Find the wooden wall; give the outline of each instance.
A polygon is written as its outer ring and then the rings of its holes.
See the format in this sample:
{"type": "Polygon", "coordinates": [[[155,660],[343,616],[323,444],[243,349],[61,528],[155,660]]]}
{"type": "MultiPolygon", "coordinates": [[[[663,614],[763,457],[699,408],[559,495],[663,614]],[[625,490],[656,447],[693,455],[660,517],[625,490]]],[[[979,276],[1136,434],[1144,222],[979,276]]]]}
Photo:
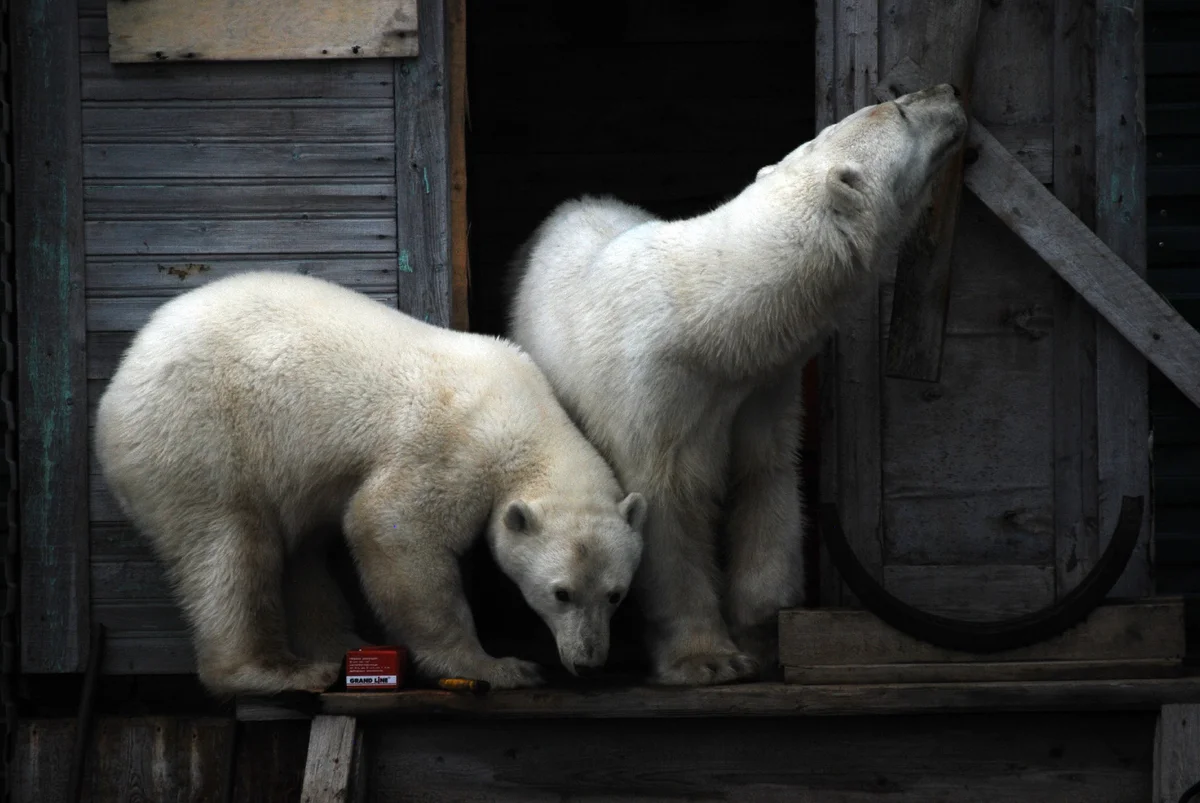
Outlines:
{"type": "MultiPolygon", "coordinates": [[[[76,188],[64,177],[61,182],[77,205],[68,218],[83,229],[64,274],[81,301],[68,326],[79,331],[81,364],[65,374],[86,394],[87,432],[70,435],[80,454],[88,454],[95,406],[133,333],[159,304],[191,288],[235,272],[256,269],[297,272],[329,279],[442,326],[449,322],[450,294],[445,30],[440,0],[421,0],[421,59],[111,65],[108,59],[107,0],[76,0],[55,6],[78,31],[77,40],[54,45],[78,73],[78,93],[58,106],[77,132],[76,188]]],[[[191,672],[192,649],[159,567],[108,493],[94,460],[80,459],[88,474],[86,504],[90,538],[72,554],[87,567],[87,577],[71,589],[49,575],[32,577],[28,594],[56,592],[107,626],[106,672],[191,672]]],[[[86,622],[67,633],[47,626],[40,604],[25,607],[24,641],[48,647],[25,662],[25,671],[79,671],[86,646],[71,653],[70,666],[46,657],[63,653],[66,638],[86,644],[86,622]]],[[[22,475],[40,478],[39,461],[69,460],[69,452],[28,450],[22,475]]],[[[46,154],[46,169],[70,148],[27,141],[22,152],[30,160],[46,154]]],[[[46,427],[57,427],[54,406],[79,410],[70,394],[54,396],[42,416],[46,427]]],[[[34,104],[18,125],[29,131],[48,113],[34,104]]],[[[31,499],[74,498],[62,483],[31,499]]],[[[41,270],[42,253],[26,250],[27,270],[41,270]]],[[[45,527],[32,518],[23,531],[32,542],[45,527]]],[[[23,326],[40,319],[32,294],[22,297],[32,313],[23,326]]],[[[36,383],[37,360],[30,359],[24,372],[36,383]]],[[[17,187],[32,193],[32,182],[17,187]]]]}
{"type": "MultiPolygon", "coordinates": [[[[955,237],[944,356],[940,382],[885,377],[881,355],[886,354],[894,283],[887,277],[878,293],[862,300],[838,335],[828,386],[821,494],[839,503],[845,529],[861,560],[893,593],[927,610],[968,618],[990,619],[1039,609],[1069,591],[1092,565],[1111,532],[1121,494],[1149,495],[1144,363],[1025,245],[978,201],[964,191],[955,237]]],[[[981,3],[970,111],[1070,208],[1107,238],[1128,230],[1113,247],[1136,266],[1136,229],[1143,216],[1127,165],[1136,163],[1139,119],[1122,94],[1134,67],[1135,18],[1127,13],[1070,2],[981,3]],[[1098,173],[1119,188],[1102,204],[1095,190],[1098,173]],[[1122,114],[1138,123],[1121,128],[1122,114]]],[[[903,57],[929,64],[925,33],[932,5],[922,3],[826,2],[818,4],[818,95],[822,122],[835,120],[874,100],[874,88],[903,57]]],[[[1139,548],[1117,590],[1126,596],[1150,593],[1148,519],[1139,548]]],[[[851,604],[829,567],[822,577],[826,604],[851,604]]]]}

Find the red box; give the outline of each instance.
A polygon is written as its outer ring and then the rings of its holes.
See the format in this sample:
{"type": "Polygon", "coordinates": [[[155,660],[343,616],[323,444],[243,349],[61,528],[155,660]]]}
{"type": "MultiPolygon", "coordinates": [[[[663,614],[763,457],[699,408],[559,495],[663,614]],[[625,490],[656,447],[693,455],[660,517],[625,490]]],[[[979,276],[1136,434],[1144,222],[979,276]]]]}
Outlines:
{"type": "Polygon", "coordinates": [[[346,687],[348,691],[363,690],[395,690],[402,686],[407,659],[407,652],[404,647],[392,646],[377,646],[348,651],[346,655],[346,687]]]}

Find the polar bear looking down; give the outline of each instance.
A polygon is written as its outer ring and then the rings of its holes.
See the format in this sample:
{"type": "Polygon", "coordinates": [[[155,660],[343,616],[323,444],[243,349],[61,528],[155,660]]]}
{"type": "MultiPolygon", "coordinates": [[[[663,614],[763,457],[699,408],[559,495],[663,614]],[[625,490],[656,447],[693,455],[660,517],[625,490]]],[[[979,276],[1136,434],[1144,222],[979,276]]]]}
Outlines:
{"type": "Polygon", "coordinates": [[[649,507],[643,560],[635,579],[656,681],[668,684],[705,684],[750,677],[775,656],[775,623],[779,609],[798,603],[803,580],[798,468],[802,367],[833,330],[838,309],[857,294],[870,290],[887,254],[893,253],[927,202],[932,179],[966,134],[967,120],[951,85],[941,85],[855,112],[760,173],[740,194],[705,215],[669,222],[614,199],[583,198],[564,203],[553,212],[517,254],[510,334],[542,368],[569,413],[612,464],[623,484],[645,493],[649,507]],[[718,548],[724,548],[725,574],[718,571],[718,548]]]}
{"type": "Polygon", "coordinates": [[[540,371],[518,348],[502,340],[437,328],[327,281],[280,273],[246,273],[185,293],[158,309],[130,346],[99,404],[95,450],[114,497],[164,562],[194,636],[201,681],[216,695],[323,689],[335,682],[345,650],[363,644],[352,631],[352,616],[310,533],[341,524],[367,597],[391,638],[406,645],[422,675],[481,678],[500,688],[538,684],[539,668],[517,658],[492,658],[479,645],[456,562],[483,530],[497,563],[554,633],[563,665],[574,674],[602,666],[607,658],[610,617],[628,589],[641,553],[642,496],[623,493],[610,467],[569,420],[540,371]]]}

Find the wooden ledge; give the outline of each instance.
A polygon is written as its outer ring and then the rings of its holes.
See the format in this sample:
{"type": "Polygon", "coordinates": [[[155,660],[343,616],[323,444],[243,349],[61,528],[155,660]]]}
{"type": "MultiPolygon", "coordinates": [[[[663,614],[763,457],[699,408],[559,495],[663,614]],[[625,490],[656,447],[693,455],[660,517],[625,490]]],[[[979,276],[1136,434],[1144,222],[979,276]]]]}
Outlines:
{"type": "Polygon", "coordinates": [[[500,691],[481,697],[437,690],[409,690],[397,692],[330,693],[283,698],[242,698],[237,701],[236,717],[243,721],[308,718],[320,714],[383,720],[431,716],[502,718],[645,718],[848,716],[903,714],[1024,711],[1092,711],[1155,710],[1167,703],[1200,703],[1200,674],[1168,679],[847,685],[797,685],[762,683],[686,689],[641,686],[590,690],[545,689],[500,691]]]}

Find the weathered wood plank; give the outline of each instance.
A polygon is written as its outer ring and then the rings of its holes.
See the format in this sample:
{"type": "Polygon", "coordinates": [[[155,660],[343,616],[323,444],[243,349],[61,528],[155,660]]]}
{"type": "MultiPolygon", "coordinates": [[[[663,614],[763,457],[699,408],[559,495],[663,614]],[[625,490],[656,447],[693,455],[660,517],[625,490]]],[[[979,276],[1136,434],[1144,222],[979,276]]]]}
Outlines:
{"type": "Polygon", "coordinates": [[[232,803],[293,803],[300,799],[310,726],[308,722],[290,721],[291,722],[241,723],[235,760],[236,769],[232,803]]]}
{"type": "Polygon", "coordinates": [[[865,683],[1022,682],[1041,682],[1049,680],[1085,680],[1163,678],[1179,676],[1183,671],[1182,659],[1107,659],[1103,660],[1087,660],[1012,662],[881,664],[815,666],[806,664],[783,667],[785,682],[798,684],[865,683]]]}
{"type": "Polygon", "coordinates": [[[129,523],[114,523],[94,524],[91,528],[91,548],[93,561],[100,561],[116,559],[128,559],[151,561],[155,559],[148,541],[129,523]]]}
{"type": "Polygon", "coordinates": [[[1053,638],[1027,647],[987,655],[943,649],[904,634],[865,611],[828,609],[792,609],[779,612],[779,661],[785,665],[818,666],[959,663],[997,664],[1064,661],[1084,661],[1148,659],[1181,660],[1186,650],[1185,613],[1182,597],[1126,603],[1108,603],[1095,609],[1081,623],[1053,638]]]}
{"type": "MultiPolygon", "coordinates": [[[[86,307],[88,328],[89,332],[133,332],[141,328],[157,308],[170,299],[166,297],[97,298],[88,300],[86,307]]],[[[393,293],[382,294],[364,293],[369,297],[383,304],[394,307],[398,301],[393,293]]],[[[114,341],[107,341],[115,345],[114,341]]]]}
{"type": "MultiPolygon", "coordinates": [[[[792,717],[938,713],[945,714],[990,711],[1157,711],[1164,703],[1200,701],[1200,677],[1188,676],[1180,678],[1119,680],[1047,681],[1038,683],[866,684],[801,686],[778,683],[756,683],[692,688],[626,687],[581,692],[565,689],[494,691],[481,698],[454,692],[415,690],[392,693],[323,693],[312,707],[289,715],[310,716],[317,714],[353,716],[366,720],[392,720],[411,716],[456,715],[478,718],[549,718],[629,719],[710,717],[792,717]]],[[[238,720],[277,719],[288,706],[272,701],[238,699],[238,720]]]]}
{"type": "Polygon", "coordinates": [[[141,600],[132,602],[126,601],[94,601],[92,608],[93,621],[103,625],[110,631],[123,635],[139,634],[149,636],[165,633],[175,634],[187,632],[188,627],[178,607],[169,601],[155,601],[141,600]]]}
{"type": "Polygon", "coordinates": [[[379,253],[396,252],[396,222],[389,218],[284,218],[280,219],[201,220],[168,219],[160,220],[95,220],[86,222],[88,256],[162,255],[279,254],[379,253]]]}
{"type": "Polygon", "coordinates": [[[394,113],[387,107],[350,107],[319,102],[286,106],[264,105],[260,102],[210,102],[202,105],[110,103],[84,105],[82,129],[85,140],[90,143],[109,142],[136,142],[252,139],[257,142],[318,140],[348,142],[359,140],[390,141],[394,133],[394,113]]]}
{"type": "Polygon", "coordinates": [[[1088,717],[1079,715],[970,717],[948,721],[936,718],[778,722],[710,721],[689,723],[686,735],[673,723],[568,722],[434,723],[369,731],[371,751],[390,759],[372,764],[369,779],[373,799],[385,802],[405,800],[546,803],[572,797],[598,801],[729,800],[800,803],[827,801],[910,803],[951,800],[966,803],[1055,803],[1072,800],[1106,803],[1145,801],[1150,788],[1152,718],[1145,714],[1088,717]]]}
{"type": "Polygon", "coordinates": [[[145,634],[128,635],[124,633],[110,633],[106,643],[102,672],[107,675],[168,675],[191,674],[197,672],[193,646],[189,634],[185,632],[158,632],[151,635],[145,634]]]}
{"type": "Polygon", "coordinates": [[[885,588],[901,599],[924,611],[963,620],[987,621],[1007,618],[1032,612],[1054,602],[1054,566],[1028,566],[1003,564],[989,566],[930,565],[926,566],[885,565],[883,575],[885,588]]]}
{"type": "Polygon", "coordinates": [[[172,589],[161,563],[153,559],[145,560],[96,561],[92,563],[90,572],[93,589],[93,604],[112,601],[152,600],[159,602],[172,599],[172,589]]]}
{"type": "Polygon", "coordinates": [[[450,325],[452,294],[449,233],[450,227],[450,170],[448,148],[449,78],[446,67],[446,35],[444,8],[441,0],[419,0],[420,52],[416,59],[395,61],[396,138],[395,149],[399,264],[398,289],[400,310],[441,327],[450,325]]]}
{"type": "Polygon", "coordinates": [[[113,65],[105,53],[81,56],[82,100],[92,101],[305,100],[333,98],[391,100],[393,96],[393,65],[386,60],[295,61],[187,64],[113,65]]]}
{"type": "Polygon", "coordinates": [[[76,726],[75,719],[28,719],[18,722],[16,737],[16,754],[11,765],[13,801],[36,801],[40,803],[76,803],[68,799],[68,783],[76,726]]]}
{"type": "MultiPolygon", "coordinates": [[[[963,154],[960,148],[935,178],[931,194],[931,208],[920,229],[910,234],[918,247],[907,249],[896,265],[895,292],[885,362],[888,377],[933,381],[940,377],[947,312],[950,296],[951,257],[961,189],[963,154]]],[[[953,83],[961,92],[963,106],[969,110],[981,0],[968,0],[929,13],[922,30],[916,31],[916,38],[923,40],[920,52],[925,57],[924,72],[932,83],[953,83]]],[[[876,97],[895,97],[888,90],[888,81],[885,77],[876,91],[876,97]]]]}
{"type": "Polygon", "coordinates": [[[191,143],[84,144],[84,174],[87,179],[210,178],[291,178],[348,177],[381,178],[395,175],[395,153],[390,143],[333,143],[311,142],[277,143],[234,143],[199,141],[191,143]]]}
{"type": "Polygon", "coordinates": [[[353,780],[351,774],[353,768],[356,743],[360,740],[356,720],[352,717],[319,715],[313,719],[310,733],[301,799],[301,803],[339,803],[349,797],[353,780]]]}
{"type": "Polygon", "coordinates": [[[466,0],[448,0],[445,6],[450,89],[448,104],[449,127],[450,208],[451,313],[449,325],[456,330],[469,331],[469,291],[470,277],[468,235],[469,227],[467,197],[466,126],[467,96],[467,37],[466,0]]]}
{"type": "Polygon", "coordinates": [[[11,11],[15,178],[14,266],[21,283],[16,297],[18,389],[18,468],[21,546],[21,670],[25,672],[79,672],[85,668],[89,646],[86,439],[85,368],[83,215],[77,6],[74,1],[16,3],[11,11]]]}
{"type": "MultiPolygon", "coordinates": [[[[87,290],[89,299],[107,296],[173,296],[230,275],[250,271],[277,271],[318,277],[369,294],[386,294],[396,287],[397,260],[394,255],[340,255],[329,257],[314,255],[300,255],[290,258],[274,258],[255,255],[213,255],[206,254],[184,257],[176,255],[135,258],[92,258],[87,261],[87,290]]],[[[93,344],[89,335],[88,357],[90,373],[93,359],[93,344]]]]}
{"type": "Polygon", "coordinates": [[[110,0],[108,10],[110,57],[114,63],[175,61],[238,61],[247,60],[403,58],[417,55],[417,0],[363,0],[347,5],[326,3],[321,0],[294,0],[283,6],[241,3],[236,0],[159,0],[153,3],[133,3],[110,0]]]}
{"type": "MultiPolygon", "coordinates": [[[[1053,339],[1054,536],[1057,598],[1064,596],[1085,576],[1099,556],[1096,421],[1096,386],[1094,361],[1096,330],[1095,316],[1084,300],[1065,282],[1055,276],[1055,329],[1053,339]]],[[[1053,188],[1056,197],[1089,228],[1094,227],[1095,159],[1094,4],[1054,0],[1054,65],[1053,188]]]]}
{"type": "MultiPolygon", "coordinates": [[[[881,496],[882,406],[879,293],[873,290],[851,305],[837,335],[837,491],[848,541],[865,569],[878,579],[882,577],[882,501],[881,496]]],[[[836,5],[834,83],[835,119],[839,120],[871,102],[879,74],[878,3],[861,0],[845,0],[836,5]]],[[[851,594],[842,589],[841,604],[851,604],[851,594]]]]}
{"type": "MultiPolygon", "coordinates": [[[[1096,4],[1096,178],[1096,236],[1112,249],[1109,264],[1122,267],[1121,282],[1092,266],[1088,273],[1106,286],[1121,312],[1137,321],[1140,338],[1134,338],[1103,308],[1098,310],[1109,322],[1099,322],[1096,335],[1096,363],[1100,549],[1106,547],[1123,495],[1152,495],[1149,446],[1150,430],[1146,357],[1194,402],[1200,406],[1200,335],[1143,280],[1146,270],[1146,179],[1143,48],[1143,2],[1128,3],[1104,0],[1096,4]],[[1143,343],[1166,347],[1166,353],[1144,348],[1143,343]]],[[[1139,543],[1123,574],[1110,593],[1114,596],[1140,596],[1154,593],[1152,546],[1153,505],[1146,505],[1139,543]]]]}
{"type": "MultiPolygon", "coordinates": [[[[972,114],[988,126],[1031,123],[1053,124],[1055,111],[1052,82],[1053,68],[1053,2],[1039,2],[1013,4],[989,2],[982,5],[979,22],[971,107],[972,114]]],[[[923,59],[911,54],[916,63],[923,63],[923,59]]]]}
{"type": "Polygon", "coordinates": [[[190,801],[196,803],[221,800],[230,781],[232,746],[236,724],[227,718],[155,717],[100,717],[96,724],[91,777],[91,800],[190,801]]]}
{"type": "Polygon", "coordinates": [[[1152,803],[1177,803],[1185,791],[1200,781],[1200,704],[1167,704],[1162,707],[1158,720],[1155,737],[1153,790],[1152,803]]]}
{"type": "Polygon", "coordinates": [[[910,487],[889,492],[884,502],[884,549],[887,562],[894,565],[961,564],[971,565],[1006,563],[1048,564],[1054,559],[1053,530],[1054,500],[1052,489],[1043,486],[993,487],[976,490],[949,490],[938,487],[934,478],[922,489],[910,487]]]}
{"type": "Polygon", "coordinates": [[[84,183],[84,207],[87,220],[134,218],[155,218],[181,217],[207,219],[284,215],[312,217],[340,214],[352,217],[395,215],[395,186],[392,180],[370,180],[303,182],[223,180],[212,179],[190,182],[156,180],[142,181],[92,179],[84,183]]]}

